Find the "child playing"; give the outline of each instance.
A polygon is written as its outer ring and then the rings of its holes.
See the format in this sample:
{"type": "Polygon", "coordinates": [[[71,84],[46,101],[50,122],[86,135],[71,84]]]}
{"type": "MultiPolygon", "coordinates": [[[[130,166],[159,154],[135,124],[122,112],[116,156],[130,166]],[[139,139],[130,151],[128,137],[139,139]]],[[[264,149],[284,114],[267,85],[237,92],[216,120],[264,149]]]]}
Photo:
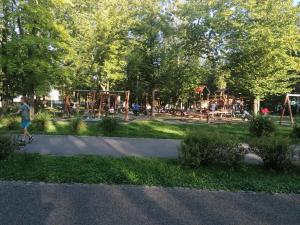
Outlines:
{"type": "Polygon", "coordinates": [[[22,142],[26,142],[26,137],[28,137],[28,141],[30,144],[33,140],[33,136],[28,132],[28,127],[29,127],[31,123],[30,114],[30,108],[28,104],[27,103],[27,98],[23,96],[21,99],[21,105],[17,113],[17,114],[21,114],[21,127],[23,131],[23,135],[22,142]]]}

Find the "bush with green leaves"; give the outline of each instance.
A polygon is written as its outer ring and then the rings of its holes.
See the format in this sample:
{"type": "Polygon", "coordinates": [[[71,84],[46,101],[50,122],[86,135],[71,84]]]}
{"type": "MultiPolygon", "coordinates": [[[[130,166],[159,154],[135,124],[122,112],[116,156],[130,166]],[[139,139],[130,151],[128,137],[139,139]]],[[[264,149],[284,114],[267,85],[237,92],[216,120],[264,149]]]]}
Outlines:
{"type": "Polygon", "coordinates": [[[0,136],[0,160],[4,160],[8,158],[17,148],[17,144],[11,136],[0,136]]]}
{"type": "Polygon", "coordinates": [[[4,119],[3,118],[3,123],[4,123],[6,128],[9,130],[16,130],[20,129],[20,124],[18,118],[13,116],[10,116],[8,117],[4,119]]]}
{"type": "Polygon", "coordinates": [[[197,168],[201,166],[210,164],[215,163],[220,163],[225,164],[231,167],[239,164],[242,160],[245,154],[245,150],[241,147],[238,140],[231,136],[218,133],[204,133],[200,131],[192,131],[187,135],[181,143],[180,150],[180,161],[185,165],[197,168]]]}
{"type": "Polygon", "coordinates": [[[270,137],[265,137],[261,138],[259,138],[252,140],[250,144],[251,150],[256,154],[262,158],[265,167],[269,169],[280,170],[284,170],[289,168],[292,164],[293,153],[291,147],[290,148],[291,142],[292,141],[288,138],[270,137]]]}
{"type": "Polygon", "coordinates": [[[33,128],[37,130],[38,131],[47,131],[49,128],[51,119],[51,115],[49,113],[45,112],[41,112],[37,113],[34,117],[33,122],[33,128]]]}
{"type": "Polygon", "coordinates": [[[256,137],[269,136],[275,132],[276,128],[274,123],[269,117],[263,116],[259,116],[255,117],[250,120],[249,129],[250,133],[256,137]]]}
{"type": "Polygon", "coordinates": [[[300,138],[300,125],[296,125],[293,130],[293,135],[298,138],[300,138]]]}
{"type": "Polygon", "coordinates": [[[105,118],[104,116],[100,122],[100,126],[105,134],[111,134],[113,133],[118,129],[119,125],[120,124],[118,119],[114,117],[106,116],[105,118]]]}
{"type": "Polygon", "coordinates": [[[71,130],[72,133],[79,134],[87,130],[87,125],[85,121],[83,121],[83,119],[79,117],[77,117],[73,119],[72,118],[70,126],[71,130]]]}

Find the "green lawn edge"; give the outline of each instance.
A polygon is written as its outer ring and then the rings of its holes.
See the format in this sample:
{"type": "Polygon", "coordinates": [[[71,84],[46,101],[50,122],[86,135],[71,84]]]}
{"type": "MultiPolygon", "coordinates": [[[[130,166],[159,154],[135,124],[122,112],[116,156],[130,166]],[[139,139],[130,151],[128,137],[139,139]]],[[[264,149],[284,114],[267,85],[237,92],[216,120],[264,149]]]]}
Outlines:
{"type": "Polygon", "coordinates": [[[0,162],[0,180],[5,181],[24,181],[54,183],[66,183],[70,184],[74,183],[95,184],[138,185],[170,187],[180,187],[210,190],[243,191],[247,191],[277,193],[300,193],[300,167],[295,167],[289,171],[284,172],[268,171],[260,166],[246,165],[244,164],[234,169],[227,168],[220,165],[215,165],[194,169],[184,167],[176,160],[167,160],[152,158],[147,159],[130,157],[122,158],[117,158],[97,156],[74,156],[70,157],[56,156],[49,156],[37,154],[21,153],[15,153],[9,159],[0,162]]]}
{"type": "MultiPolygon", "coordinates": [[[[88,123],[87,129],[83,130],[78,133],[71,132],[70,126],[70,122],[51,122],[49,128],[43,132],[33,129],[29,130],[34,134],[51,135],[66,135],[89,136],[123,137],[134,138],[148,138],[171,139],[183,139],[190,130],[197,129],[203,132],[215,133],[216,132],[227,134],[234,136],[243,142],[248,142],[252,137],[249,132],[247,123],[235,124],[211,124],[195,122],[194,124],[171,124],[161,121],[155,121],[144,120],[142,121],[136,121],[128,123],[122,123],[117,131],[109,135],[102,130],[96,123],[88,123]]],[[[292,127],[287,127],[276,125],[277,129],[275,135],[279,137],[286,137],[290,136],[292,139],[293,143],[300,143],[300,139],[291,136],[292,131],[292,127]]],[[[8,130],[0,124],[0,134],[17,133],[21,131],[10,131],[8,130]]]]}

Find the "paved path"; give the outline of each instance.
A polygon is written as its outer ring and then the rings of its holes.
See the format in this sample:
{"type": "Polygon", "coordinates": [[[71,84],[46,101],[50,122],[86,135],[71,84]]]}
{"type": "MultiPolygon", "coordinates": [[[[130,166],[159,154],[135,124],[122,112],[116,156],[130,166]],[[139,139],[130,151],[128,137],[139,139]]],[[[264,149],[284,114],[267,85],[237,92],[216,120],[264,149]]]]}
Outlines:
{"type": "Polygon", "coordinates": [[[177,158],[178,154],[178,147],[180,142],[179,140],[163,139],[130,138],[106,137],[90,137],[68,136],[52,136],[36,135],[33,143],[26,146],[26,152],[35,152],[43,154],[64,155],[76,155],[80,154],[95,155],[106,155],[118,157],[127,156],[153,157],[168,158],[177,158]]]}
{"type": "MultiPolygon", "coordinates": [[[[33,143],[26,146],[25,151],[32,153],[37,153],[55,155],[71,156],[72,155],[98,155],[120,157],[128,156],[145,157],[172,158],[178,158],[178,148],[180,145],[180,140],[166,139],[136,138],[106,137],[85,136],[57,135],[36,135],[33,143]]],[[[261,158],[254,154],[248,153],[245,157],[245,162],[252,164],[262,164],[261,158]]],[[[299,162],[300,148],[295,156],[295,160],[299,162]]]]}
{"type": "Polygon", "coordinates": [[[0,225],[7,225],[201,225],[260,225],[299,225],[300,217],[300,195],[289,195],[281,194],[274,195],[262,193],[256,193],[204,191],[185,189],[180,189],[148,187],[93,185],[82,185],[78,184],[70,185],[62,185],[38,183],[8,182],[0,182],[0,225]]]}
{"type": "MultiPolygon", "coordinates": [[[[47,135],[36,135],[33,143],[26,146],[25,151],[32,153],[69,156],[74,155],[96,155],[120,157],[128,156],[145,157],[172,158],[178,158],[178,148],[180,145],[180,140],[166,139],[135,138],[105,137],[97,137],[89,136],[87,137],[81,136],[47,135]]],[[[245,157],[245,161],[252,164],[261,164],[262,160],[257,156],[253,154],[247,154],[245,157]]]]}

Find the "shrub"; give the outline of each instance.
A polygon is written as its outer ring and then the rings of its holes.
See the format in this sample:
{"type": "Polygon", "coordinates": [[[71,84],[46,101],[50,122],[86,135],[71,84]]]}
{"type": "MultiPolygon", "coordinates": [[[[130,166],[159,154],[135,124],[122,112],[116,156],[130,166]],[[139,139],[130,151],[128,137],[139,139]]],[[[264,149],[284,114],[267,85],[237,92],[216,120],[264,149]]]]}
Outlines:
{"type": "Polygon", "coordinates": [[[50,125],[51,115],[49,113],[45,112],[41,112],[37,113],[34,117],[33,122],[33,128],[39,131],[47,131],[50,125]]]}
{"type": "Polygon", "coordinates": [[[86,123],[81,119],[83,118],[77,117],[71,120],[71,122],[70,127],[71,125],[71,132],[72,132],[76,134],[80,134],[82,132],[86,131],[87,127],[86,123]]]}
{"type": "Polygon", "coordinates": [[[288,169],[291,166],[292,162],[292,151],[290,147],[291,142],[290,139],[286,138],[284,139],[276,137],[263,137],[265,138],[260,138],[253,140],[250,144],[252,151],[262,158],[265,167],[269,169],[282,170],[288,169]]]}
{"type": "Polygon", "coordinates": [[[5,127],[9,130],[16,130],[20,129],[20,125],[17,117],[11,116],[9,117],[7,117],[5,121],[4,119],[5,127]]]}
{"type": "Polygon", "coordinates": [[[196,168],[202,165],[207,165],[213,163],[220,163],[225,164],[229,166],[235,166],[240,163],[245,153],[243,149],[241,148],[239,143],[236,139],[232,137],[227,135],[223,135],[219,133],[203,133],[195,131],[189,133],[182,142],[180,148],[180,161],[185,165],[191,166],[196,168]]]}
{"type": "Polygon", "coordinates": [[[101,122],[100,120],[100,125],[104,133],[108,134],[112,134],[113,133],[118,129],[119,125],[119,120],[116,118],[107,116],[107,117],[102,118],[101,122]]]}
{"type": "Polygon", "coordinates": [[[300,126],[298,125],[296,125],[293,130],[293,135],[296,137],[300,138],[300,126]]]}
{"type": "Polygon", "coordinates": [[[17,148],[17,144],[12,137],[8,136],[0,136],[0,160],[4,160],[8,158],[17,148]]]}
{"type": "Polygon", "coordinates": [[[249,130],[252,135],[259,137],[265,136],[269,136],[273,133],[275,132],[276,128],[274,123],[270,118],[263,116],[257,116],[250,120],[250,123],[249,130]]]}

